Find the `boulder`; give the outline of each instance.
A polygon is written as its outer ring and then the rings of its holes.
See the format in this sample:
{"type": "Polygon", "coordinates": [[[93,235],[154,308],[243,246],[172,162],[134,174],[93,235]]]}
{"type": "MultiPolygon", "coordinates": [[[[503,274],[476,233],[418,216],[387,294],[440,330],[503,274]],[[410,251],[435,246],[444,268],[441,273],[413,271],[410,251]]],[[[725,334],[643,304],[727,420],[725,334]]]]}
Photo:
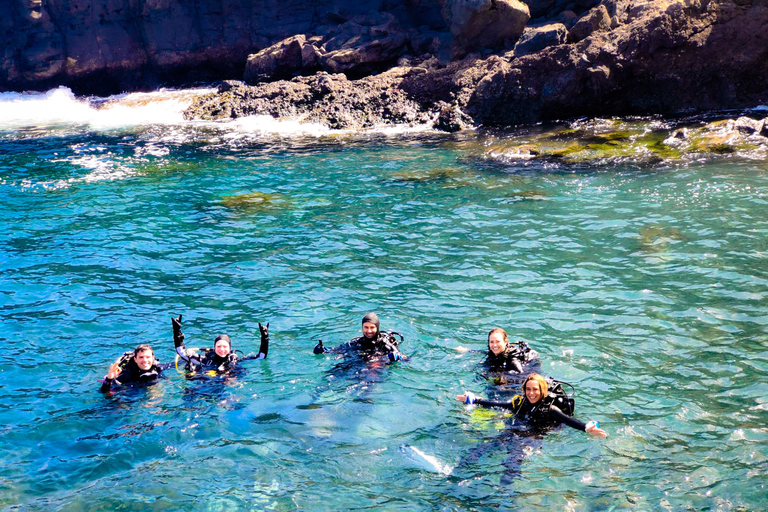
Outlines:
{"type": "Polygon", "coordinates": [[[511,47],[522,35],[526,25],[530,19],[530,13],[527,5],[516,0],[446,0],[443,9],[443,14],[454,39],[452,47],[452,57],[461,58],[472,52],[484,49],[497,49],[506,46],[511,47]]]}
{"type": "Polygon", "coordinates": [[[611,29],[611,18],[608,11],[604,5],[599,5],[591,10],[584,16],[578,20],[568,33],[568,42],[577,42],[587,38],[595,32],[603,31],[607,31],[611,29]]]}
{"type": "Polygon", "coordinates": [[[318,57],[320,65],[325,71],[332,73],[343,73],[353,76],[363,76],[372,72],[380,71],[393,64],[401,57],[408,53],[409,38],[392,15],[387,13],[376,13],[368,16],[356,16],[338,27],[335,34],[324,44],[324,51],[318,57]]]}
{"type": "Polygon", "coordinates": [[[764,128],[764,121],[750,118],[750,117],[743,116],[729,122],[730,123],[729,128],[744,135],[760,134],[764,128]]]}
{"type": "Polygon", "coordinates": [[[244,75],[244,81],[249,84],[290,78],[295,75],[305,73],[318,71],[318,51],[313,44],[309,43],[305,35],[298,35],[289,38],[249,56],[247,62],[244,75]]]}
{"type": "Polygon", "coordinates": [[[554,23],[536,27],[526,27],[525,31],[514,47],[514,56],[517,57],[530,54],[535,53],[547,47],[566,43],[568,32],[567,28],[561,23],[554,23]]]}

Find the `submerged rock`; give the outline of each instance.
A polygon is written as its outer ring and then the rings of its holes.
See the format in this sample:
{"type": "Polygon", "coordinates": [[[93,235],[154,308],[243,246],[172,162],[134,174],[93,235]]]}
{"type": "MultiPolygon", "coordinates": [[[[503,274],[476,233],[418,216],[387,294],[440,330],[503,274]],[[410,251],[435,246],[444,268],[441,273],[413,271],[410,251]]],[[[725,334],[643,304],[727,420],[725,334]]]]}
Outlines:
{"type": "Polygon", "coordinates": [[[221,204],[228,209],[246,211],[262,211],[275,209],[285,207],[286,201],[281,194],[272,194],[260,192],[247,193],[225,196],[221,200],[221,204]]]}
{"type": "Polygon", "coordinates": [[[410,171],[406,171],[397,173],[392,176],[392,180],[396,182],[407,183],[427,183],[444,181],[447,182],[459,179],[465,179],[470,172],[466,169],[456,168],[435,168],[426,170],[410,171]]]}
{"type": "Polygon", "coordinates": [[[645,252],[654,253],[665,251],[670,244],[676,243],[686,240],[686,237],[676,228],[654,224],[647,224],[640,228],[638,234],[638,240],[641,250],[645,252]]]}
{"type": "Polygon", "coordinates": [[[531,190],[526,190],[514,192],[505,195],[506,202],[511,203],[523,201],[541,201],[546,199],[549,195],[546,191],[537,189],[529,189],[531,190]]]}

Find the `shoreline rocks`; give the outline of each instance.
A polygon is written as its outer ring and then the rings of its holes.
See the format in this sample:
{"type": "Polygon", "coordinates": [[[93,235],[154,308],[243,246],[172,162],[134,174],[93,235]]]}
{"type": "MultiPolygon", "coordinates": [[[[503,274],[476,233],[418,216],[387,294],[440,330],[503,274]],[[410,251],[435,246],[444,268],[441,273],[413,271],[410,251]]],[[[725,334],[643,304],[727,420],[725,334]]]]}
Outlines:
{"type": "MultiPolygon", "coordinates": [[[[558,43],[532,53],[512,51],[488,56],[473,54],[443,66],[434,56],[426,55],[380,74],[345,82],[345,87],[331,95],[315,95],[288,109],[259,109],[249,98],[266,94],[266,83],[251,87],[231,101],[244,102],[238,109],[252,113],[269,113],[278,117],[288,115],[295,106],[308,119],[322,122],[329,111],[328,126],[357,129],[394,120],[420,122],[426,119],[439,129],[456,130],[478,125],[499,126],[589,116],[666,114],[756,106],[767,101],[768,91],[768,29],[768,8],[759,4],[703,3],[696,0],[654,0],[641,8],[633,2],[603,4],[588,13],[576,43],[558,43]],[[368,104],[358,98],[376,95],[378,101],[368,104]],[[410,116],[391,116],[391,112],[412,112],[410,116]],[[607,21],[609,13],[617,27],[610,29],[607,21]],[[363,108],[366,114],[351,112],[363,108]]],[[[188,118],[204,118],[204,105],[224,101],[218,94],[201,100],[187,111],[188,118]]],[[[287,95],[305,86],[304,78],[278,82],[287,95]]],[[[555,41],[561,40],[564,29],[557,27],[555,41]]],[[[578,22],[568,34],[568,38],[580,26],[578,22]]]]}
{"type": "MultiPolygon", "coordinates": [[[[87,56],[78,60],[71,56],[73,45],[62,39],[61,12],[53,16],[40,1],[22,13],[16,5],[9,14],[11,22],[25,16],[29,24],[41,29],[28,54],[12,53],[21,37],[3,20],[6,48],[0,53],[6,81],[0,76],[0,88],[84,84],[88,87],[122,85],[133,90],[157,85],[154,81],[170,76],[195,79],[217,72],[222,81],[217,93],[197,100],[184,114],[189,119],[222,119],[257,114],[299,118],[337,128],[362,129],[381,124],[427,124],[450,132],[474,126],[501,126],[578,117],[661,114],[742,108],[768,103],[768,5],[759,0],[626,0],[532,1],[522,5],[515,0],[412,0],[390,3],[386,13],[378,3],[324,2],[311,15],[290,11],[298,6],[282,3],[279,14],[288,17],[284,24],[252,33],[247,29],[216,32],[225,39],[210,48],[174,48],[176,33],[160,35],[145,31],[137,43],[123,24],[115,23],[110,28],[129,50],[98,46],[82,33],[79,41],[87,56]],[[224,64],[217,71],[212,62],[224,64]]],[[[146,21],[181,12],[182,7],[173,2],[137,13],[123,11],[121,16],[137,15],[146,21]]],[[[220,24],[235,19],[231,13],[215,13],[220,24]]],[[[64,1],[68,16],[85,16],[64,1]]],[[[185,10],[185,22],[195,17],[185,10]]],[[[242,8],[246,0],[233,1],[242,8]]]]}

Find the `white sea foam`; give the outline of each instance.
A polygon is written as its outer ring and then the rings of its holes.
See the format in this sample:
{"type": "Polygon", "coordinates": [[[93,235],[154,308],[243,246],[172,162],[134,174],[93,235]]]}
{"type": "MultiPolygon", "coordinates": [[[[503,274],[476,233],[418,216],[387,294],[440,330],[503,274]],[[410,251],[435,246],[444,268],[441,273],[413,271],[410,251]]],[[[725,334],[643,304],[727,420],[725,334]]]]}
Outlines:
{"type": "Polygon", "coordinates": [[[223,123],[209,123],[228,132],[225,138],[230,139],[238,139],[256,136],[301,137],[311,137],[315,138],[352,136],[362,134],[371,135],[396,136],[415,133],[436,132],[433,128],[427,125],[385,125],[375,126],[361,131],[349,129],[332,129],[321,123],[304,122],[302,117],[277,119],[267,115],[256,115],[239,118],[223,123]]]}
{"type": "Polygon", "coordinates": [[[441,462],[435,457],[424,452],[413,446],[407,445],[400,448],[404,454],[409,455],[414,462],[418,462],[425,467],[425,469],[439,473],[448,476],[452,474],[454,467],[441,462]]]}
{"type": "Polygon", "coordinates": [[[243,136],[252,134],[261,135],[298,136],[302,136],[319,137],[328,135],[334,132],[339,133],[319,123],[303,123],[298,119],[276,119],[267,115],[254,115],[240,118],[230,121],[225,124],[218,123],[220,127],[228,127],[232,129],[228,136],[230,138],[239,138],[243,136]]]}
{"type": "Polygon", "coordinates": [[[186,121],[182,115],[196,97],[212,92],[212,89],[161,90],[155,92],[122,94],[105,98],[88,98],[78,97],[68,88],[60,87],[46,92],[0,93],[0,130],[11,130],[23,128],[49,128],[79,126],[96,131],[101,131],[132,127],[157,125],[172,126],[203,126],[220,130],[224,139],[236,140],[256,137],[311,138],[350,136],[362,133],[390,136],[434,131],[429,125],[382,125],[363,130],[334,130],[320,123],[303,122],[302,117],[276,119],[267,115],[249,116],[227,121],[186,121]]]}
{"type": "Polygon", "coordinates": [[[60,87],[44,93],[16,93],[12,92],[0,93],[0,128],[7,128],[48,125],[66,123],[81,124],[91,117],[94,109],[84,100],[77,100],[72,91],[64,87],[60,87]]]}
{"type": "Polygon", "coordinates": [[[27,192],[35,192],[45,190],[58,190],[65,189],[80,183],[93,183],[101,181],[112,181],[126,178],[137,174],[135,169],[120,162],[112,160],[109,156],[102,156],[89,155],[67,160],[60,160],[90,171],[85,174],[61,179],[42,181],[33,181],[29,179],[23,180],[17,184],[21,190],[27,192]]]}
{"type": "Polygon", "coordinates": [[[96,131],[100,130],[134,126],[184,123],[183,112],[191,103],[195,97],[209,91],[209,89],[193,89],[181,91],[167,91],[163,90],[150,93],[135,93],[119,95],[106,98],[88,98],[76,97],[72,91],[64,86],[42,93],[33,92],[15,93],[0,93],[0,129],[14,129],[28,127],[77,126],[88,126],[96,131]]]}

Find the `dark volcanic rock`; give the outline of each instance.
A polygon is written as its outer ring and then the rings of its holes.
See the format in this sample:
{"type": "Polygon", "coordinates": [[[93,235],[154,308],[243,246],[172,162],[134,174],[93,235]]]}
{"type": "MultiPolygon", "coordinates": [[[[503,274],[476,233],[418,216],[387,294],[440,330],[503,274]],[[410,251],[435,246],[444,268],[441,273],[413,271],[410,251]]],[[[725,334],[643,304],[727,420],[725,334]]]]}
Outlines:
{"type": "Polygon", "coordinates": [[[553,23],[542,26],[534,27],[527,27],[522,36],[518,41],[514,48],[514,55],[518,57],[538,52],[548,47],[566,43],[568,35],[568,29],[561,23],[553,23]]]}
{"type": "Polygon", "coordinates": [[[586,15],[579,20],[571,29],[568,34],[568,42],[577,42],[587,38],[593,33],[599,31],[606,31],[611,29],[611,19],[605,6],[599,5],[593,9],[586,15]]]}
{"type": "MultiPolygon", "coordinates": [[[[676,113],[682,111],[732,109],[768,103],[768,5],[765,0],[606,0],[541,0],[530,4],[538,17],[536,25],[525,31],[529,8],[512,0],[322,0],[310,4],[291,0],[256,4],[251,0],[143,1],[123,0],[0,1],[0,89],[24,89],[68,85],[78,93],[102,93],[150,88],[193,80],[242,78],[248,55],[253,56],[245,76],[257,86],[225,81],[214,96],[200,99],[187,113],[188,118],[229,118],[254,114],[294,116],[340,128],[364,128],[383,123],[431,123],[440,129],[453,130],[475,125],[505,125],[582,116],[676,113]],[[313,73],[318,68],[325,72],[269,83],[262,81],[313,73]],[[448,48],[464,59],[449,61],[448,48]],[[568,41],[563,42],[563,25],[569,29],[568,41]]],[[[744,124],[739,130],[765,134],[766,128],[744,124]]]]}
{"type": "Polygon", "coordinates": [[[530,19],[530,13],[527,5],[516,0],[445,0],[443,12],[451,32],[454,36],[452,51],[453,56],[460,58],[465,56],[469,53],[484,48],[499,48],[515,43],[522,34],[527,23],[530,19]]]}
{"type": "Polygon", "coordinates": [[[248,83],[257,83],[263,81],[268,81],[291,78],[295,75],[311,73],[320,70],[319,63],[320,52],[315,45],[321,43],[321,38],[314,38],[310,41],[303,35],[298,35],[286,39],[255,54],[249,56],[247,62],[243,79],[248,83]]]}
{"type": "MultiPolygon", "coordinates": [[[[746,107],[768,102],[768,6],[747,2],[699,3],[694,0],[657,0],[641,4],[621,0],[596,8],[584,17],[593,29],[588,37],[576,43],[548,46],[537,52],[519,57],[515,52],[483,58],[475,54],[442,68],[433,59],[409,62],[384,74],[345,82],[343,88],[333,88],[339,74],[279,83],[287,97],[297,96],[297,102],[284,102],[274,89],[260,87],[243,95],[251,97],[270,96],[269,104],[250,101],[262,111],[285,115],[293,109],[308,118],[337,127],[365,127],[384,122],[432,122],[437,129],[453,130],[473,125],[507,125],[582,116],[644,114],[746,107]],[[612,28],[606,26],[606,15],[610,15],[612,28]],[[275,112],[274,104],[283,105],[275,112]]],[[[235,107],[232,112],[254,108],[235,107]]],[[[759,130],[745,125],[744,130],[759,130]]],[[[559,26],[554,33],[563,34],[559,26]]],[[[215,104],[222,100],[208,99],[215,104]]]]}
{"type": "Polygon", "coordinates": [[[324,124],[331,128],[360,130],[383,124],[399,124],[412,125],[429,123],[434,115],[426,106],[410,98],[405,91],[397,87],[408,75],[423,73],[415,68],[394,68],[386,73],[349,82],[343,74],[330,74],[322,72],[310,77],[297,77],[290,81],[281,81],[253,86],[237,82],[224,82],[216,94],[199,98],[184,114],[189,119],[223,119],[254,115],[270,115],[274,117],[299,117],[304,121],[324,124]]]}
{"type": "Polygon", "coordinates": [[[608,32],[597,32],[577,43],[547,48],[539,53],[510,60],[495,60],[482,72],[473,71],[468,89],[472,91],[467,103],[459,105],[479,124],[508,124],[583,116],[671,113],[687,110],[708,110],[754,106],[765,102],[768,92],[768,7],[757,2],[709,2],[656,0],[639,6],[631,2],[612,5],[622,23],[608,32]]]}
{"type": "Polygon", "coordinates": [[[296,34],[320,35],[357,16],[383,12],[390,12],[406,30],[448,31],[440,15],[440,0],[320,0],[310,3],[298,0],[197,0],[193,2],[178,0],[58,0],[5,0],[0,3],[0,90],[44,89],[61,85],[69,86],[78,93],[106,94],[131,90],[151,89],[159,86],[242,77],[248,56],[296,34]]]}
{"type": "Polygon", "coordinates": [[[407,46],[409,39],[392,15],[383,13],[370,16],[358,16],[341,25],[331,39],[326,42],[324,46],[325,53],[321,51],[319,59],[324,70],[334,73],[340,72],[360,76],[384,69],[387,64],[393,64],[408,51],[407,46]]]}

